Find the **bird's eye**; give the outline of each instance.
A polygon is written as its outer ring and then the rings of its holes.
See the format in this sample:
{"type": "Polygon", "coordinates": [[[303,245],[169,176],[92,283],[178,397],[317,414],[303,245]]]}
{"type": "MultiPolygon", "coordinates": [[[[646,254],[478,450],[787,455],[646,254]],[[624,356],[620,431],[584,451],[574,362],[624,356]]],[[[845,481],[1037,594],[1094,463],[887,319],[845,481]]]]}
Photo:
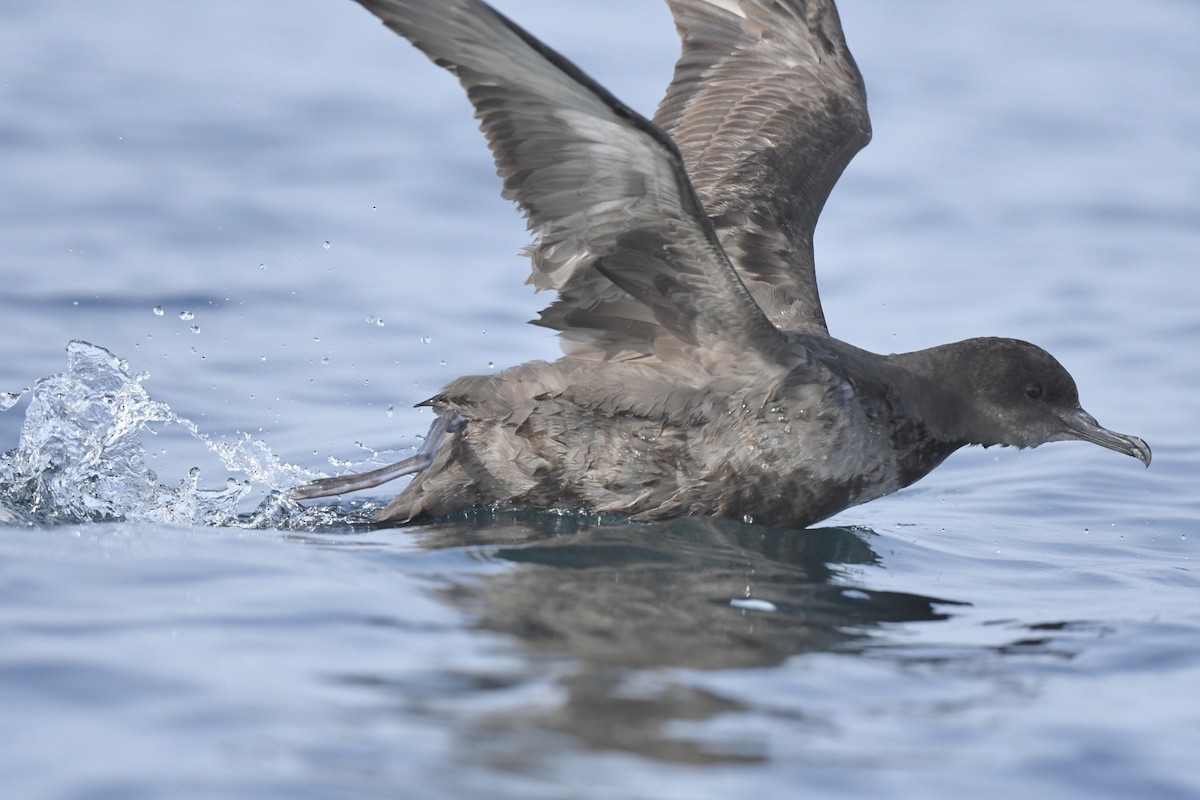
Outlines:
{"type": "Polygon", "coordinates": [[[1038,383],[1031,383],[1026,386],[1024,390],[1026,397],[1032,400],[1040,399],[1043,396],[1044,392],[1042,385],[1038,383]]]}

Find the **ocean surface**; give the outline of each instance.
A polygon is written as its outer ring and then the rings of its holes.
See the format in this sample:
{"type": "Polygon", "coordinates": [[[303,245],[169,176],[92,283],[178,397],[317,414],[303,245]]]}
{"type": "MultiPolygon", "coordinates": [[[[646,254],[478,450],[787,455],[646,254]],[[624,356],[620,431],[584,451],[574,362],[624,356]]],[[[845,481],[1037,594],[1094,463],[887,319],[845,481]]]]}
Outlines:
{"type": "MultiPolygon", "coordinates": [[[[1190,798],[1200,796],[1200,87],[1200,4],[1185,0],[964,3],[957,0],[843,0],[842,22],[867,82],[876,136],[833,193],[817,235],[819,278],[832,332],[865,348],[891,353],[991,333],[1041,343],[1075,374],[1085,407],[1111,428],[1143,436],[1155,450],[1152,466],[1086,444],[962,451],[918,485],[800,532],[697,519],[637,526],[555,514],[466,516],[437,525],[382,530],[361,522],[394,488],[291,508],[276,492],[313,475],[382,464],[418,445],[431,417],[411,407],[460,374],[486,372],[559,352],[551,333],[525,324],[549,300],[524,285],[524,222],[506,202],[458,84],[351,2],[332,0],[180,3],[0,1],[0,454],[0,787],[11,798],[712,798],[755,797],[1190,798]]],[[[678,44],[665,3],[497,0],[500,7],[647,115],[669,79],[678,44]]]]}

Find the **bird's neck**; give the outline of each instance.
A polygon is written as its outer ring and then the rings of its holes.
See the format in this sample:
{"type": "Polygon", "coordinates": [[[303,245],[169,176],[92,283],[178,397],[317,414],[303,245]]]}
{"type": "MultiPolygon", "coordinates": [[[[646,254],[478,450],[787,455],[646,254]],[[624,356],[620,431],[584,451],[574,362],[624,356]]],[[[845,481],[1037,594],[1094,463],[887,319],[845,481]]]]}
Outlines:
{"type": "Polygon", "coordinates": [[[825,354],[829,364],[852,382],[869,413],[882,415],[881,423],[889,433],[901,485],[908,485],[926,475],[960,447],[973,443],[963,430],[968,417],[962,395],[954,380],[945,380],[948,355],[939,348],[894,355],[878,355],[835,340],[811,343],[810,349],[825,354]]]}
{"type": "Polygon", "coordinates": [[[953,397],[944,394],[921,376],[910,373],[900,373],[895,378],[887,393],[888,404],[893,414],[892,445],[896,453],[901,485],[908,485],[925,476],[954,452],[969,443],[961,434],[957,421],[958,414],[953,397]]]}
{"type": "Polygon", "coordinates": [[[993,444],[973,429],[971,389],[965,376],[955,367],[957,343],[882,357],[893,371],[900,396],[904,398],[905,410],[913,419],[918,420],[932,446],[946,450],[946,455],[961,447],[972,444],[993,444]]]}

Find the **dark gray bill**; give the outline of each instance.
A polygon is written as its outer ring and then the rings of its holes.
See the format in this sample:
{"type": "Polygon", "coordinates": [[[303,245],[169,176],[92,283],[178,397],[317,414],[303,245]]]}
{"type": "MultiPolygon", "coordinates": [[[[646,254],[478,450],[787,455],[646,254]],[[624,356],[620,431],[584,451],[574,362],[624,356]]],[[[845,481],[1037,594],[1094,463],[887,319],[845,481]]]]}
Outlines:
{"type": "Polygon", "coordinates": [[[1138,459],[1148,467],[1151,463],[1152,453],[1146,442],[1139,437],[1118,433],[1102,427],[1095,418],[1081,408],[1062,418],[1069,431],[1069,438],[1087,441],[1138,459]]]}

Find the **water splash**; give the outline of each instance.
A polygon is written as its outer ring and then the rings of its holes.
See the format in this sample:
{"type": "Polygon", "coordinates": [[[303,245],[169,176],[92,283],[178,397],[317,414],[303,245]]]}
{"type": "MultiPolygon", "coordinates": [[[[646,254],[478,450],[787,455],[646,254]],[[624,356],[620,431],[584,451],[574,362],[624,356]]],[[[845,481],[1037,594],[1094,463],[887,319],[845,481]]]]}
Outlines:
{"type": "Polygon", "coordinates": [[[0,457],[0,522],[144,521],[172,524],[229,525],[299,529],[357,521],[341,509],[305,508],[285,497],[284,489],[318,476],[306,469],[280,462],[265,443],[246,434],[230,439],[214,438],[200,431],[194,423],[174,413],[166,404],[152,399],[142,385],[147,375],[131,376],[128,363],[102,347],[74,340],[69,345],[66,372],[42,379],[33,387],[17,447],[0,457]],[[194,468],[175,485],[162,484],[147,464],[143,433],[168,425],[178,425],[245,479],[228,478],[220,488],[201,488],[199,470],[194,468]],[[238,506],[256,484],[270,493],[250,516],[239,516],[238,506]]]}
{"type": "Polygon", "coordinates": [[[24,392],[0,392],[0,411],[5,411],[16,405],[23,393],[24,392]]]}

